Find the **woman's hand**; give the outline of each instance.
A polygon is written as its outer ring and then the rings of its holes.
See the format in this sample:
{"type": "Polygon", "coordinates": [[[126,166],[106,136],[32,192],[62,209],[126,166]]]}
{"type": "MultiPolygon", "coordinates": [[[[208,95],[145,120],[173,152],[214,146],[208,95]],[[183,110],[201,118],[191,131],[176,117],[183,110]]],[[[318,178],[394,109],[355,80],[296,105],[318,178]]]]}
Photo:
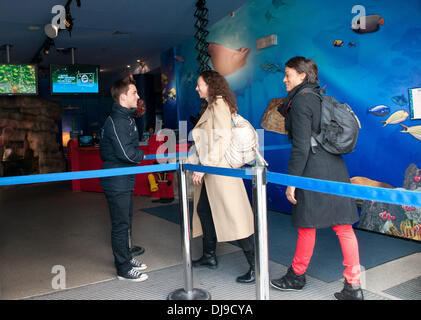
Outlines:
{"type": "Polygon", "coordinates": [[[198,185],[202,183],[202,179],[205,173],[199,172],[193,172],[192,176],[192,180],[194,185],[198,185]]]}
{"type": "Polygon", "coordinates": [[[297,202],[295,198],[295,191],[296,187],[288,186],[286,190],[286,196],[289,202],[290,201],[294,206],[297,202]]]}

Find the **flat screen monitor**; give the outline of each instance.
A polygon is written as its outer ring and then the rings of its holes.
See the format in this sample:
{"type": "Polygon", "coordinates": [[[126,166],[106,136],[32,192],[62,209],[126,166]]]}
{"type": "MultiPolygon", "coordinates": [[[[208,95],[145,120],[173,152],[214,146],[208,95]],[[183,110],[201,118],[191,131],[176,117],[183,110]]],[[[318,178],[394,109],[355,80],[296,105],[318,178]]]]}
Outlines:
{"type": "Polygon", "coordinates": [[[37,66],[30,64],[0,64],[0,95],[38,95],[38,83],[37,66]]]}
{"type": "Polygon", "coordinates": [[[51,94],[99,94],[99,66],[91,65],[56,65],[52,64],[50,67],[50,74],[51,94]]]}
{"type": "Polygon", "coordinates": [[[78,141],[79,147],[92,146],[94,145],[93,136],[91,135],[79,135],[78,137],[78,141]]]}

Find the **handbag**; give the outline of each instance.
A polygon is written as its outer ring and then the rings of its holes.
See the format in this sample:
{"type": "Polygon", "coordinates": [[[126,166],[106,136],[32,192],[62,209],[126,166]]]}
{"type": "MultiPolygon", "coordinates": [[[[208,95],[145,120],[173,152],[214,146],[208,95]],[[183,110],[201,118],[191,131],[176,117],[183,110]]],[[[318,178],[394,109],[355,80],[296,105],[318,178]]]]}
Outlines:
{"type": "Polygon", "coordinates": [[[250,123],[250,122],[237,113],[231,115],[232,121],[232,132],[230,144],[224,155],[225,158],[232,168],[240,168],[247,164],[251,165],[254,164],[263,166],[267,166],[268,164],[259,152],[259,148],[258,135],[254,128],[250,123]]]}

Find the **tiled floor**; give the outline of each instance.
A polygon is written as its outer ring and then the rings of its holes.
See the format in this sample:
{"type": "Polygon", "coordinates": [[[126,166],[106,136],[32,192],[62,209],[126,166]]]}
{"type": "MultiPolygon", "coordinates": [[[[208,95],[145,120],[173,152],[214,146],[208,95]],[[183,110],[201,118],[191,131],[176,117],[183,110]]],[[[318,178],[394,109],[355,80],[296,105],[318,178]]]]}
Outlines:
{"type": "MultiPolygon", "coordinates": [[[[146,213],[141,209],[161,204],[153,203],[149,197],[135,196],[133,226],[133,244],[145,247],[147,252],[137,258],[148,265],[149,280],[136,284],[116,280],[110,243],[110,224],[107,205],[103,194],[86,192],[72,193],[66,182],[0,188],[0,299],[8,300],[17,299],[166,299],[169,293],[183,287],[184,272],[182,260],[181,237],[179,225],[146,213]],[[57,270],[65,272],[65,282],[60,284],[64,289],[57,289],[57,270]]],[[[419,279],[421,275],[421,252],[366,270],[364,274],[365,297],[369,300],[400,299],[421,299],[421,291],[419,279]]],[[[204,269],[193,269],[194,286],[207,290],[214,299],[228,300],[247,299],[256,299],[256,285],[237,285],[235,277],[247,271],[247,264],[238,247],[225,243],[218,245],[217,252],[221,266],[215,271],[204,269]]],[[[342,289],[342,280],[327,283],[309,276],[305,289],[300,293],[282,292],[270,288],[270,299],[333,300],[333,293],[342,289]]],[[[285,272],[287,267],[270,261],[270,278],[278,277],[285,272]]],[[[196,258],[200,256],[202,248],[201,239],[192,239],[192,257],[196,258]]]]}

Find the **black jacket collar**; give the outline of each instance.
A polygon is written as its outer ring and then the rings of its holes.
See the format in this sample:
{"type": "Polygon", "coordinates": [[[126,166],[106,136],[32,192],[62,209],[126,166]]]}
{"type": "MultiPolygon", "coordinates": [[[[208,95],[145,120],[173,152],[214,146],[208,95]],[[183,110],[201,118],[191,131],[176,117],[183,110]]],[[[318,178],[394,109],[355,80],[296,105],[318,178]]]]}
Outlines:
{"type": "Polygon", "coordinates": [[[304,90],[302,89],[306,89],[318,92],[319,87],[318,84],[305,82],[297,86],[290,91],[284,101],[282,105],[278,107],[278,110],[285,118],[287,114],[287,109],[290,104],[291,101],[298,92],[304,90]]]}
{"type": "Polygon", "coordinates": [[[115,113],[123,116],[134,117],[134,114],[135,116],[137,110],[136,108],[130,109],[124,107],[119,104],[115,103],[114,103],[112,107],[112,113],[115,113]]]}

